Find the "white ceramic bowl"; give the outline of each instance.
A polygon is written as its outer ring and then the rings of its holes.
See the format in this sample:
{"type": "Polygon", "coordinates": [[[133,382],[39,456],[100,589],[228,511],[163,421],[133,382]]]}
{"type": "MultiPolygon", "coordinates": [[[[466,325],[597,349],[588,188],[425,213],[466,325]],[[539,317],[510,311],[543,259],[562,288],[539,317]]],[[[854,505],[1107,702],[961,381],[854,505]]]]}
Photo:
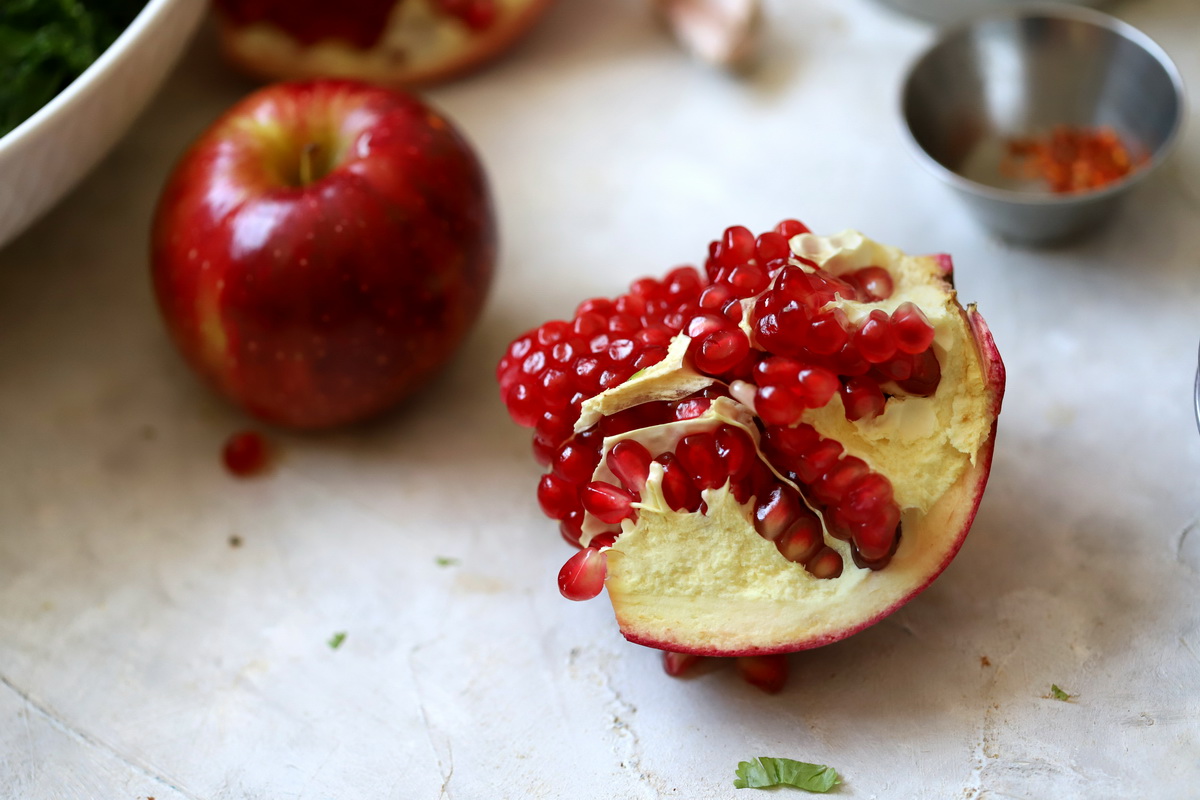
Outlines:
{"type": "Polygon", "coordinates": [[[205,12],[207,0],[151,0],[117,40],[78,78],[52,100],[0,140],[0,247],[4,246],[66,194],[118,141],[164,80],[205,12]]]}

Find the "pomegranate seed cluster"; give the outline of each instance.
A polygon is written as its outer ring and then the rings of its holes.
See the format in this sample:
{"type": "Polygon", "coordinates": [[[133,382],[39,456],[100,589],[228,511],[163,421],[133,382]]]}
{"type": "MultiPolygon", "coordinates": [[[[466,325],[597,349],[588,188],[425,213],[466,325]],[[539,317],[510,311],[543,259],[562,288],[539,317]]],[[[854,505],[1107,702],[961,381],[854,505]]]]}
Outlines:
{"type": "Polygon", "coordinates": [[[563,538],[579,547],[587,523],[588,544],[568,562],[560,576],[560,590],[579,600],[599,593],[605,579],[601,549],[614,543],[625,520],[634,521],[654,463],[659,466],[663,499],[675,511],[705,513],[704,491],[727,487],[739,503],[751,504],[754,529],[817,578],[835,578],[843,572],[842,556],[825,542],[825,533],[848,543],[857,566],[882,570],[900,543],[900,513],[888,479],[804,422],[804,413],[840,397],[847,419],[855,422],[882,414],[892,394],[930,396],[942,378],[931,323],[913,302],[900,303],[890,313],[877,306],[852,321],[846,303],[869,304],[889,299],[895,290],[892,275],[880,265],[835,275],[790,251],[789,240],[809,229],[790,219],[758,237],[742,226],[730,227],[709,248],[703,271],[679,266],[660,281],[644,277],[618,298],[585,300],[570,321],[552,320],[514,340],[496,370],[504,401],[514,421],[534,429],[534,455],[549,470],[539,482],[538,499],[545,514],[559,521],[563,538]],[[688,336],[687,367],[713,379],[710,387],[680,400],[646,402],[615,413],[576,433],[583,402],[663,360],[674,337],[688,336]],[[715,419],[709,428],[686,434],[664,452],[653,452],[633,436],[619,439],[605,454],[604,438],[704,415],[716,399],[731,396],[754,406],[754,431],[715,419]],[[602,462],[616,482],[593,480],[602,462]]]}

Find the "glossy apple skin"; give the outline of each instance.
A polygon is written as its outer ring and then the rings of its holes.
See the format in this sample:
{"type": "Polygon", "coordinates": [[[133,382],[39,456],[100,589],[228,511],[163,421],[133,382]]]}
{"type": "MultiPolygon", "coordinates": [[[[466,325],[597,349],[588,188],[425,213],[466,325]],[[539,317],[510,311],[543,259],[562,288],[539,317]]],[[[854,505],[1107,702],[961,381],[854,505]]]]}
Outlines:
{"type": "Polygon", "coordinates": [[[293,428],[326,428],[363,420],[387,410],[426,383],[454,352],[479,314],[493,274],[496,248],[495,217],[485,174],[470,145],[443,116],[409,95],[352,81],[322,80],[269,86],[229,109],[184,155],[163,190],[153,224],[151,261],[155,295],[173,340],[192,367],[217,390],[261,420],[293,428]],[[313,181],[304,184],[301,163],[307,148],[313,181]]]}

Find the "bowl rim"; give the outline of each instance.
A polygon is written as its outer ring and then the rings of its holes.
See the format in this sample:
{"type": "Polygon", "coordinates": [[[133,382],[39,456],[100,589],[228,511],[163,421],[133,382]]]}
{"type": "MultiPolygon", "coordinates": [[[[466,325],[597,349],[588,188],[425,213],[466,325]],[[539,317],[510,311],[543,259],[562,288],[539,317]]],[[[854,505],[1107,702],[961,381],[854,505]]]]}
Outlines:
{"type": "Polygon", "coordinates": [[[85,94],[93,83],[127,52],[131,42],[139,37],[167,7],[184,0],[148,0],[145,5],[110,45],[77,77],[61,91],[5,135],[0,137],[0,155],[9,149],[16,149],[20,142],[35,136],[54,119],[76,102],[77,98],[85,94]]]}
{"type": "Polygon", "coordinates": [[[983,198],[1014,204],[1038,206],[1061,206],[1102,200],[1124,192],[1143,180],[1168,158],[1176,146],[1187,115],[1186,94],[1180,71],[1165,49],[1147,34],[1129,23],[1096,9],[1061,3],[1032,2],[1019,4],[1009,9],[988,11],[940,29],[932,42],[912,59],[904,74],[899,97],[899,113],[906,143],[926,169],[954,188],[983,198]],[[985,23],[1018,22],[1030,19],[1064,20],[1089,24],[1124,38],[1150,55],[1165,71],[1174,91],[1177,112],[1162,143],[1150,153],[1144,166],[1099,189],[1059,194],[1026,192],[995,187],[969,179],[942,164],[919,143],[913,133],[905,107],[908,94],[917,69],[943,45],[985,23]]]}

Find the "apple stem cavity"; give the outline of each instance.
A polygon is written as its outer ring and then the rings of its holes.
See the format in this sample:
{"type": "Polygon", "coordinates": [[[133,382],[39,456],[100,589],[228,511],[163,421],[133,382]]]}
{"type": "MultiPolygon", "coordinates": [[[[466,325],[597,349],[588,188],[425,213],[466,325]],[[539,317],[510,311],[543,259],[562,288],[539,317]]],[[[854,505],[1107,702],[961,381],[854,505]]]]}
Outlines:
{"type": "Polygon", "coordinates": [[[300,155],[299,178],[299,186],[302,187],[310,185],[321,177],[314,166],[314,162],[320,153],[321,149],[321,145],[316,142],[308,142],[302,147],[300,155]]]}

